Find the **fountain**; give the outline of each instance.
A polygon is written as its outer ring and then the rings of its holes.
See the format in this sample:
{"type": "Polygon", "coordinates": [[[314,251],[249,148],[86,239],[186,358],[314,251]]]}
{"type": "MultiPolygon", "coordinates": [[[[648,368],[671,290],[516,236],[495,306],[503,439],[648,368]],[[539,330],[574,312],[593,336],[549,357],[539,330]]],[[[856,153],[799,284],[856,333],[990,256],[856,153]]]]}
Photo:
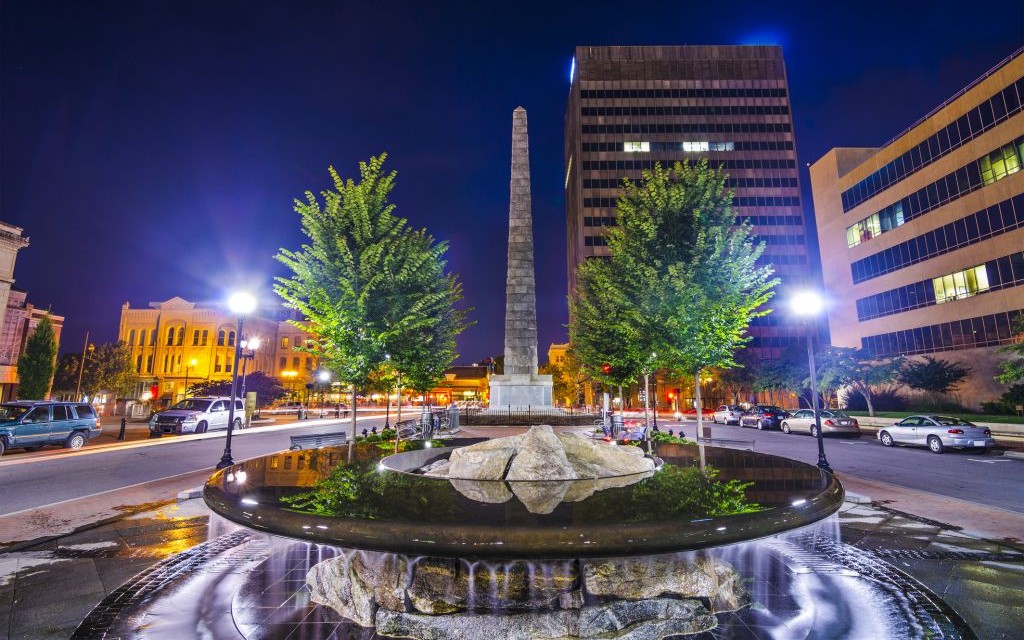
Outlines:
{"type": "MultiPolygon", "coordinates": [[[[615,446],[540,426],[523,435],[483,441],[404,443],[404,451],[392,456],[373,443],[358,446],[352,464],[338,451],[325,449],[307,454],[302,464],[284,453],[253,460],[215,474],[206,486],[204,497],[216,514],[249,528],[304,541],[317,550],[316,561],[304,560],[306,588],[312,601],[330,608],[355,625],[393,637],[654,638],[705,631],[717,625],[716,614],[744,609],[757,595],[745,575],[750,559],[721,552],[733,545],[807,526],[832,514],[842,502],[844,492],[834,477],[804,463],[749,452],[657,442],[653,456],[634,446],[615,446]]],[[[238,623],[258,638],[258,625],[238,623]]]]}

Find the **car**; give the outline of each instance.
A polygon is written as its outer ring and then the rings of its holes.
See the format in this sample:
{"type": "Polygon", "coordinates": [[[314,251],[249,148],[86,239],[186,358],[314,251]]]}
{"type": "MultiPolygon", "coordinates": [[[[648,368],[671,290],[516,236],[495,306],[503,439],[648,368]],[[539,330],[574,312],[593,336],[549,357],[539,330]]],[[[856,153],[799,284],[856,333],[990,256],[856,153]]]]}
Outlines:
{"type": "MultiPolygon", "coordinates": [[[[857,420],[840,411],[822,410],[819,415],[822,428],[822,435],[844,435],[855,439],[860,436],[859,424],[857,420]]],[[[783,420],[781,426],[783,433],[808,433],[813,436],[817,437],[817,429],[813,409],[799,409],[789,417],[783,420]]]]}
{"type": "Polygon", "coordinates": [[[103,432],[97,413],[92,405],[85,403],[38,401],[15,401],[0,404],[0,456],[7,448],[19,448],[34,450],[47,445],[60,445],[70,449],[79,449],[103,432]]]}
{"type": "Polygon", "coordinates": [[[727,425],[732,423],[739,424],[740,418],[744,410],[738,405],[720,405],[714,412],[711,419],[715,423],[722,423],[727,425]]]}
{"type": "Polygon", "coordinates": [[[988,450],[996,445],[990,430],[955,417],[936,415],[914,415],[903,419],[891,426],[879,430],[877,436],[882,445],[890,447],[899,444],[926,446],[934,453],[941,454],[948,448],[978,448],[988,450]]]}
{"type": "Polygon", "coordinates": [[[781,428],[781,423],[784,418],[788,418],[789,414],[779,407],[772,405],[755,405],[741,415],[739,422],[740,426],[745,427],[755,427],[762,430],[776,428],[781,428]]]}
{"type": "MultiPolygon", "coordinates": [[[[149,422],[151,436],[158,437],[164,434],[173,434],[204,433],[210,430],[227,429],[230,404],[229,397],[194,397],[182,400],[169,408],[153,415],[149,422]]],[[[235,398],[234,428],[240,430],[244,416],[244,406],[241,399],[235,398]]]]}

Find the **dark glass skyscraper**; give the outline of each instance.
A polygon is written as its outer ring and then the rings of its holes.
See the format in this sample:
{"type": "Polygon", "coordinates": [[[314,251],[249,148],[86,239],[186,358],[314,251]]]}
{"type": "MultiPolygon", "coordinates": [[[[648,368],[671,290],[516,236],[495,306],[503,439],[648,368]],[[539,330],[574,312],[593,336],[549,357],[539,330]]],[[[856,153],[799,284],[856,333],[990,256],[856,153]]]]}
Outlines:
{"type": "MultiPolygon", "coordinates": [[[[783,284],[775,300],[785,297],[785,289],[815,283],[817,270],[809,265],[790,102],[781,47],[771,46],[580,46],[576,50],[565,122],[565,175],[569,287],[573,291],[576,266],[585,259],[608,254],[603,238],[607,227],[615,223],[617,191],[622,178],[639,179],[642,171],[659,161],[664,167],[680,160],[704,157],[728,171],[730,188],[735,191],[736,213],[754,224],[755,233],[768,244],[763,259],[774,264],[783,284]]],[[[803,335],[799,327],[789,325],[785,314],[775,313],[759,319],[751,329],[752,344],[763,357],[772,357],[803,335]]]]}

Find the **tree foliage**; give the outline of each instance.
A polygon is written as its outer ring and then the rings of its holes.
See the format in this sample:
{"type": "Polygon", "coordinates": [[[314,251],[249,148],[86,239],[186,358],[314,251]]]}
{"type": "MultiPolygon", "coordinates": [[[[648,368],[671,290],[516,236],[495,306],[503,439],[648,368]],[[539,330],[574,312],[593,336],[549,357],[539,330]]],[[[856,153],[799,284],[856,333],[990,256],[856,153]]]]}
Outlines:
{"type": "Polygon", "coordinates": [[[588,260],[578,267],[576,294],[571,301],[570,341],[589,371],[601,382],[620,384],[637,378],[642,372],[660,368],[691,376],[709,367],[735,367],[733,353],[749,339],[746,332],[751,319],[768,312],[763,308],[778,280],[772,279],[772,267],[758,264],[764,245],[754,240],[748,223],[737,224],[731,205],[733,194],[726,189],[726,175],[703,159],[694,164],[677,162],[670,170],[656,164],[637,184],[625,179],[618,203],[617,226],[610,228],[605,237],[612,254],[608,259],[588,260]],[[611,375],[601,372],[602,363],[613,365],[611,375]]]}
{"type": "Polygon", "coordinates": [[[897,378],[903,364],[903,359],[877,359],[869,352],[852,348],[828,346],[821,350],[815,355],[819,389],[837,397],[839,389],[847,387],[852,391],[863,396],[870,416],[874,415],[873,397],[877,388],[897,378]]]}
{"type": "Polygon", "coordinates": [[[101,392],[108,392],[119,398],[127,397],[133,390],[135,386],[134,368],[131,360],[131,348],[123,342],[97,344],[88,351],[83,365],[81,353],[63,354],[58,360],[53,386],[53,391],[69,397],[74,395],[79,386],[78,381],[81,373],[80,393],[91,397],[101,392]]]}
{"type": "Polygon", "coordinates": [[[921,361],[914,360],[907,363],[899,373],[898,380],[903,384],[913,389],[923,391],[935,393],[945,393],[955,389],[970,373],[970,369],[959,364],[925,355],[921,361]]]}
{"type": "MultiPolygon", "coordinates": [[[[272,404],[286,395],[287,391],[276,379],[261,372],[254,372],[246,375],[245,382],[245,392],[256,392],[257,406],[262,408],[272,404]]],[[[231,379],[226,380],[201,381],[189,386],[187,392],[190,397],[199,396],[230,396],[231,390],[231,379]]],[[[239,378],[238,394],[242,393],[241,381],[239,378]]]]}
{"type": "Polygon", "coordinates": [[[295,207],[309,242],[296,251],[281,249],[276,257],[291,270],[291,276],[278,278],[274,289],[285,301],[285,306],[298,310],[306,320],[298,325],[314,334],[313,347],[302,348],[316,355],[340,379],[361,388],[369,384],[371,373],[383,364],[388,353],[392,363],[414,387],[432,387],[455,358],[455,336],[466,328],[466,311],[454,308],[463,295],[456,277],[445,272],[447,242],[438,242],[424,230],[412,230],[405,219],[394,215],[395,206],[388,199],[397,173],[383,171],[386,153],[359,164],[360,180],[344,179],[331,167],[332,189],[322,191],[319,197],[307,191],[305,201],[296,200],[295,207]]]}
{"type": "Polygon", "coordinates": [[[1018,382],[1024,382],[1024,315],[1020,315],[1015,321],[1013,328],[1015,339],[1013,343],[1001,348],[1003,352],[1010,354],[1011,358],[1000,363],[1000,373],[995,377],[1000,383],[1011,384],[1018,382]]]}
{"type": "Polygon", "coordinates": [[[18,359],[18,394],[21,399],[45,399],[50,389],[51,383],[55,372],[57,347],[55,335],[49,315],[45,315],[41,318],[32,334],[28,338],[24,351],[18,359]]]}

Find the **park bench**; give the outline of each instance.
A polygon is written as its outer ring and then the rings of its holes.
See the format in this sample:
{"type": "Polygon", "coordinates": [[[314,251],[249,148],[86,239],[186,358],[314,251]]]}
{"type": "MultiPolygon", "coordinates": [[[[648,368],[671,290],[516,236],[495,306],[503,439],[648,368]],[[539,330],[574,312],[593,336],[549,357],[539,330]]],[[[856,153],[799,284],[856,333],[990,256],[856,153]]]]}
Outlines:
{"type": "Polygon", "coordinates": [[[290,450],[318,449],[322,447],[344,444],[348,443],[347,432],[340,432],[336,433],[325,433],[308,435],[290,436],[290,450]]]}

